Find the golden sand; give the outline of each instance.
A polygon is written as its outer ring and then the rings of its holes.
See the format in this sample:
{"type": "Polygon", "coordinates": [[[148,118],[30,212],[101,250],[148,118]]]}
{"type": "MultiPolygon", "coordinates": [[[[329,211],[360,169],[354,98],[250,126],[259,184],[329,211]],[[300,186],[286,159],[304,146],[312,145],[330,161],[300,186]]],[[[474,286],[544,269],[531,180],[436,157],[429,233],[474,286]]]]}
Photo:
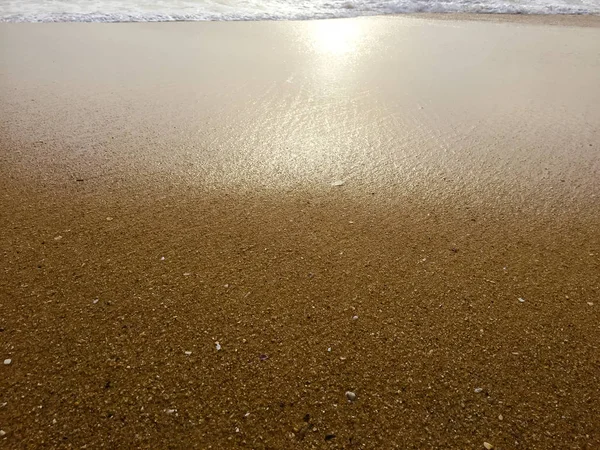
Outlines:
{"type": "Polygon", "coordinates": [[[132,24],[0,24],[0,75],[0,360],[11,359],[0,368],[0,443],[2,448],[404,448],[484,448],[484,441],[500,449],[599,448],[600,185],[600,29],[430,20],[396,17],[313,22],[132,24]]]}

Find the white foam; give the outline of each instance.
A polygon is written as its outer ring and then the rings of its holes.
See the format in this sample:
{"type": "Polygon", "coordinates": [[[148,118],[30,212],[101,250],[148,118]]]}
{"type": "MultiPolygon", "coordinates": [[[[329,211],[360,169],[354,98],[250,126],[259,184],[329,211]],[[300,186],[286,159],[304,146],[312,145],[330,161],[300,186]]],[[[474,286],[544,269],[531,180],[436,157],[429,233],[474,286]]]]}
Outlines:
{"type": "Polygon", "coordinates": [[[246,20],[292,20],[317,19],[401,13],[428,12],[507,13],[528,14],[600,14],[600,0],[594,0],[165,0],[161,1],[144,0],[0,0],[0,21],[5,22],[130,22],[246,20]]]}

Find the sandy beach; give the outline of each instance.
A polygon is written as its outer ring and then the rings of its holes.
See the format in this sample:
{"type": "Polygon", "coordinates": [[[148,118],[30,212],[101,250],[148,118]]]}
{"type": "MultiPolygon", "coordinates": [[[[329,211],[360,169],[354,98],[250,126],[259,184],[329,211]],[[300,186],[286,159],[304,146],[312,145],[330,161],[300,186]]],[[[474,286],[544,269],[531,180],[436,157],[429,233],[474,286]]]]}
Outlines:
{"type": "Polygon", "coordinates": [[[484,442],[498,449],[600,449],[600,18],[525,20],[499,22],[398,16],[299,22],[92,24],[0,24],[0,362],[0,448],[12,448],[484,449],[484,442]]]}

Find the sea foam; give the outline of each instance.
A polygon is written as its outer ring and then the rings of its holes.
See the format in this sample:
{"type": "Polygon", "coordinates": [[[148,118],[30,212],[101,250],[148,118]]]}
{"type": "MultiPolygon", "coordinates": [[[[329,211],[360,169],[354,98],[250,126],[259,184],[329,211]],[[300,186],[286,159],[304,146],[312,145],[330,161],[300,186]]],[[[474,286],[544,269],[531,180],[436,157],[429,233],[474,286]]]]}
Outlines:
{"type": "Polygon", "coordinates": [[[427,12],[437,13],[452,12],[480,13],[547,14],[600,14],[600,1],[596,0],[171,0],[163,1],[141,0],[0,0],[0,21],[7,22],[147,22],[170,21],[221,21],[244,20],[293,20],[318,19],[404,13],[427,12]]]}

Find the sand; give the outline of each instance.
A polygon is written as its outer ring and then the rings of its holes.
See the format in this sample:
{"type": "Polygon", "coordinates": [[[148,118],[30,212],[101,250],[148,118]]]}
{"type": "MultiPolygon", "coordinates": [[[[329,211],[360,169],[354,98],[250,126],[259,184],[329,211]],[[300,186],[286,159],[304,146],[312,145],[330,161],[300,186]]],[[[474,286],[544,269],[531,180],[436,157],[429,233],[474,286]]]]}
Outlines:
{"type": "Polygon", "coordinates": [[[484,441],[500,449],[599,448],[600,300],[600,28],[389,17],[316,22],[134,24],[0,24],[0,360],[12,360],[0,366],[0,444],[2,448],[424,448],[484,448],[484,441]]]}

